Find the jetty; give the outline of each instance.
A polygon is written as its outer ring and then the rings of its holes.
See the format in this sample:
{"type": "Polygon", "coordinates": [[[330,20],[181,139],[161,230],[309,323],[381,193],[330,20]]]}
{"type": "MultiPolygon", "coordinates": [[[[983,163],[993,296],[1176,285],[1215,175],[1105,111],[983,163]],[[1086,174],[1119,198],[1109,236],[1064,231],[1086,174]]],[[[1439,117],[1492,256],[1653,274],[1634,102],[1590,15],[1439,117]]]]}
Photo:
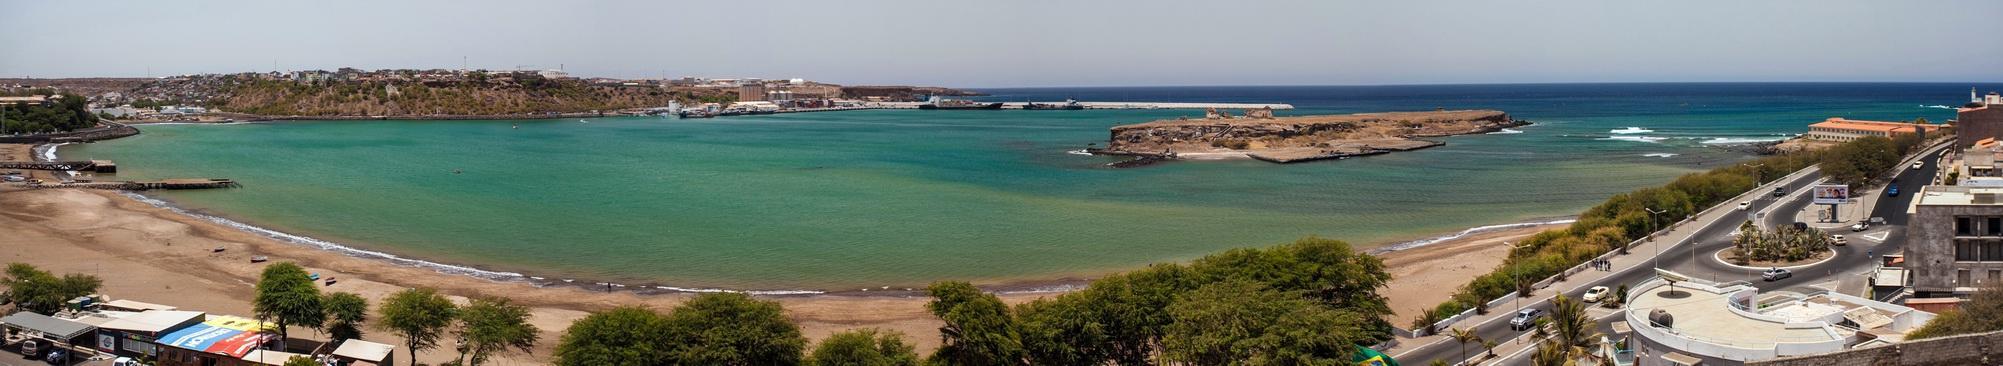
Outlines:
{"type": "Polygon", "coordinates": [[[17,169],[63,171],[88,171],[102,173],[116,173],[116,164],[109,160],[86,160],[82,161],[60,161],[38,162],[0,161],[0,169],[17,169]]]}
{"type": "MultiPolygon", "coordinates": [[[[1087,109],[1262,109],[1285,110],[1295,109],[1294,105],[1282,103],[1191,103],[1169,102],[1087,102],[1081,101],[1075,103],[1087,109]]],[[[875,102],[870,104],[879,108],[890,109],[915,109],[928,102],[875,102]]],[[[1002,109],[1022,109],[1031,102],[1002,102],[1002,109]]],[[[1043,102],[1040,104],[1061,104],[1064,102],[1043,102]]]]}
{"type": "Polygon", "coordinates": [[[39,189],[58,189],[62,188],[141,191],[148,190],[178,190],[201,189],[236,188],[241,185],[230,179],[167,179],[155,181],[126,181],[104,182],[79,181],[54,184],[26,183],[22,185],[28,188],[39,189]]]}

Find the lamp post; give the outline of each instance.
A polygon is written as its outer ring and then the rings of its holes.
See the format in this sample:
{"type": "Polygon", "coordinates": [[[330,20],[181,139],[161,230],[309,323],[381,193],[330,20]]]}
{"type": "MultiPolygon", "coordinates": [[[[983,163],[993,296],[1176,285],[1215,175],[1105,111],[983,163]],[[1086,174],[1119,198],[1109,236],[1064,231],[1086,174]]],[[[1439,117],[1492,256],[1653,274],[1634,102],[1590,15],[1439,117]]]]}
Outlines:
{"type": "MultiPolygon", "coordinates": [[[[1512,291],[1516,293],[1513,299],[1517,312],[1521,313],[1521,299],[1524,295],[1519,272],[1515,266],[1510,266],[1509,270],[1512,277],[1513,287],[1512,291]]],[[[1511,249],[1505,253],[1505,263],[1515,250],[1521,248],[1514,243],[1505,241],[1503,244],[1511,249]]]]}
{"type": "Polygon", "coordinates": [[[1659,263],[1661,254],[1661,244],[1655,240],[1656,236],[1658,221],[1657,215],[1668,212],[1665,210],[1656,210],[1652,208],[1644,207],[1644,210],[1650,214],[1651,220],[1651,230],[1648,234],[1649,241],[1656,250],[1656,255],[1653,259],[1655,268],[1660,269],[1659,263]]]}

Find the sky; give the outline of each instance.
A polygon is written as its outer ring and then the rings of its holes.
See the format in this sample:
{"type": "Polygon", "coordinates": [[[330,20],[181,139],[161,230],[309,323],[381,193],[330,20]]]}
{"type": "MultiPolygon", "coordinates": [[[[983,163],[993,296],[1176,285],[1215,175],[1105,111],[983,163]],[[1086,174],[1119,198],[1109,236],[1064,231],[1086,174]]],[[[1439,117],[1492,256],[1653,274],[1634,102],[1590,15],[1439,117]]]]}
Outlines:
{"type": "Polygon", "coordinates": [[[620,78],[707,77],[800,78],[849,85],[931,85],[957,87],[1239,85],[1335,85],[1614,82],[1902,81],[2003,82],[2003,1],[1746,1],[1742,0],[1642,1],[1555,0],[1543,1],[1129,1],[876,1],[340,1],[74,1],[0,0],[0,58],[0,77],[133,77],[277,70],[414,68],[557,69],[579,76],[620,78]]]}

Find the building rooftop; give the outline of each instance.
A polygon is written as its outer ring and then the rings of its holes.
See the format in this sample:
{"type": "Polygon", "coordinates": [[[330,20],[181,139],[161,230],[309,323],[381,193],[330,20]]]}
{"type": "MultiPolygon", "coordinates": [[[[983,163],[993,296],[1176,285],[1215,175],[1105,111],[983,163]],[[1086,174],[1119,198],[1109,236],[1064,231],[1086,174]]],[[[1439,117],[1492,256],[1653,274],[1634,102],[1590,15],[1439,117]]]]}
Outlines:
{"type": "MultiPolygon", "coordinates": [[[[1688,294],[1684,297],[1664,296],[1672,290],[1667,286],[1655,287],[1630,297],[1629,311],[1645,314],[1655,309],[1665,309],[1673,318],[1672,331],[1681,336],[1741,348],[1774,349],[1778,342],[1805,343],[1834,341],[1843,339],[1840,335],[1819,327],[1789,327],[1787,323],[1747,317],[1731,311],[1730,299],[1732,292],[1715,292],[1692,288],[1679,283],[1675,290],[1675,294],[1688,294]]],[[[1789,315],[1806,315],[1807,309],[1788,309],[1789,315]]]]}
{"type": "Polygon", "coordinates": [[[72,339],[95,330],[95,327],[83,323],[55,318],[45,315],[29,312],[20,312],[0,318],[0,324],[4,324],[29,331],[43,333],[58,339],[72,339]]]}
{"type": "Polygon", "coordinates": [[[156,333],[168,330],[173,327],[206,316],[204,312],[169,310],[149,310],[102,324],[102,328],[139,332],[156,333]]]}
{"type": "Polygon", "coordinates": [[[1833,117],[1824,121],[1810,125],[1811,128],[1824,128],[1848,130],[1905,133],[1910,133],[1921,127],[1936,128],[1941,126],[1900,122],[1853,120],[1837,117],[1833,117]]]}
{"type": "Polygon", "coordinates": [[[1951,205],[1998,205],[1997,197],[2003,194],[2003,187],[1975,186],[1950,186],[1930,185],[1921,189],[1919,196],[1914,202],[1914,206],[1951,205]]]}
{"type": "Polygon", "coordinates": [[[1635,334],[1678,351],[1719,359],[1743,361],[1762,360],[1785,356],[1839,351],[1874,340],[1901,342],[1905,333],[1932,319],[1934,314],[1903,306],[1832,292],[1808,294],[1780,291],[1765,293],[1743,282],[1716,284],[1700,281],[1677,282],[1673,286],[1661,278],[1638,285],[1625,310],[1626,316],[1635,334]],[[1658,310],[1669,314],[1669,320],[1659,325],[1651,314],[1658,310]]]}
{"type": "Polygon", "coordinates": [[[339,357],[380,363],[388,358],[395,346],[356,339],[345,340],[332,354],[339,357]]]}

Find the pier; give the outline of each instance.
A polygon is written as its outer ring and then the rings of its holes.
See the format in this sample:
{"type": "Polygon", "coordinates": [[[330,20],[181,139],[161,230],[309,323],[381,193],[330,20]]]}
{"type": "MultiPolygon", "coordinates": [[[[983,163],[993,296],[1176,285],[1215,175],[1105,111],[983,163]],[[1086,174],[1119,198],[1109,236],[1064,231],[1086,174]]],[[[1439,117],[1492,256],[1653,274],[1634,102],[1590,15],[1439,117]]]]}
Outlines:
{"type": "Polygon", "coordinates": [[[134,181],[96,182],[84,181],[55,184],[48,184],[28,183],[22,185],[28,188],[40,189],[63,188],[142,191],[159,189],[164,190],[209,189],[226,188],[238,188],[239,184],[230,179],[167,179],[156,181],[134,181]]]}
{"type": "Polygon", "coordinates": [[[0,161],[0,169],[18,169],[64,171],[87,171],[103,173],[116,173],[116,165],[110,160],[88,160],[86,161],[62,161],[38,162],[0,161]]]}
{"type": "MultiPolygon", "coordinates": [[[[1087,102],[1081,101],[1076,103],[1086,109],[1231,109],[1256,109],[1269,108],[1277,110],[1285,110],[1294,109],[1294,105],[1283,103],[1190,103],[1168,102],[1087,102]]],[[[927,102],[872,102],[871,105],[887,109],[916,109],[927,102]]],[[[1021,109],[1031,102],[1003,102],[1002,109],[1021,109]]],[[[1063,104],[1060,102],[1036,102],[1043,104],[1063,104]]]]}

